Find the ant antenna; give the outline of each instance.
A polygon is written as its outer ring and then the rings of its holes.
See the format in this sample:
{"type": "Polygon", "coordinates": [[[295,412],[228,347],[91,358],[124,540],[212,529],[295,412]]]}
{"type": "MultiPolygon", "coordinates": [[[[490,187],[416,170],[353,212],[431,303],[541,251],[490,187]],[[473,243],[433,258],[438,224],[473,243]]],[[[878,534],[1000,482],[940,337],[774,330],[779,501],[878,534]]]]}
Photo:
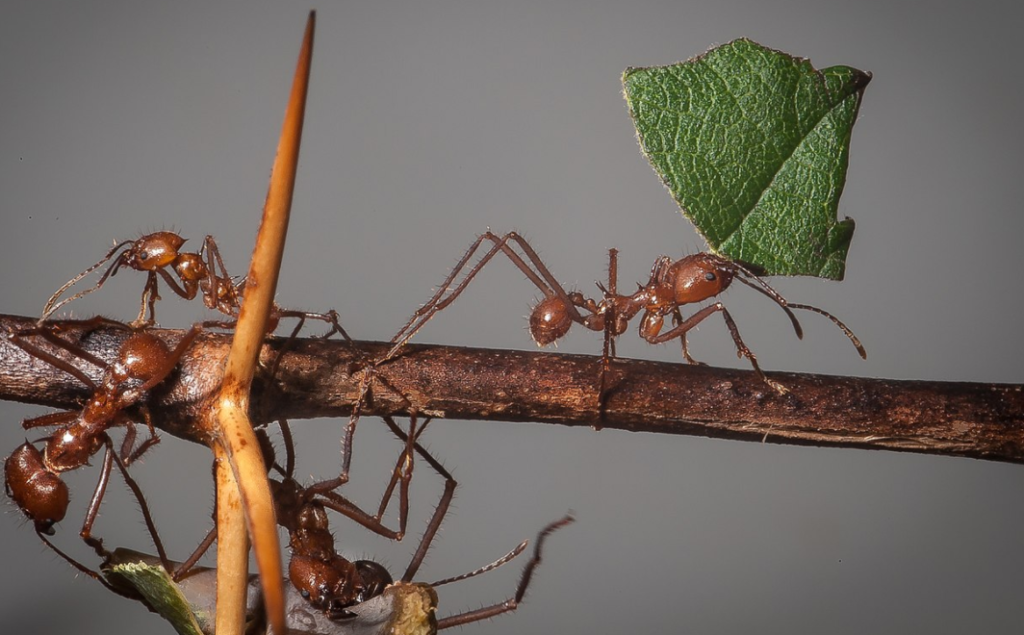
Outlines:
{"type": "Polygon", "coordinates": [[[100,260],[71,279],[58,289],[49,299],[43,309],[43,317],[39,320],[42,322],[65,304],[89,294],[102,286],[107,277],[113,275],[112,269],[116,270],[116,265],[120,260],[118,259],[113,266],[104,273],[100,281],[94,286],[59,302],[55,302],[65,291],[110,260],[119,250],[135,241],[127,240],[117,244],[100,260]]]}
{"type": "Polygon", "coordinates": [[[733,263],[737,271],[744,274],[736,277],[746,285],[771,298],[787,312],[796,330],[798,337],[802,339],[802,330],[791,309],[807,310],[823,316],[832,321],[850,340],[862,358],[866,360],[866,351],[859,339],[843,322],[829,312],[811,305],[791,303],[784,298],[764,280],[739,263],[733,263]],[[757,282],[757,286],[747,278],[747,277],[757,282]]]}
{"type": "Polygon", "coordinates": [[[798,339],[803,339],[803,329],[795,315],[790,308],[788,301],[783,297],[763,279],[739,263],[733,262],[736,272],[743,274],[736,277],[744,284],[762,294],[770,298],[784,310],[791,321],[798,339]],[[748,277],[758,283],[756,285],[749,280],[748,277]]]}
{"type": "Polygon", "coordinates": [[[473,571],[431,583],[430,587],[436,587],[456,582],[462,581],[493,570],[509,562],[522,553],[529,544],[529,540],[524,540],[514,549],[504,556],[493,562],[485,566],[473,571]]]}

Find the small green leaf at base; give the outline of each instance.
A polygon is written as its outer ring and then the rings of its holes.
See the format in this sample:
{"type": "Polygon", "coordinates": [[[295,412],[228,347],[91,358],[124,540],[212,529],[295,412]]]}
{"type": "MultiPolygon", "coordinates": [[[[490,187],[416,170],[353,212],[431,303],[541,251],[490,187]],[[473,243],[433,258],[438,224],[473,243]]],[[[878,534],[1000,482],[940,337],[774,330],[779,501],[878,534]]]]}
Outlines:
{"type": "Polygon", "coordinates": [[[686,62],[660,67],[627,69],[623,76],[624,92],[643,151],[683,211],[707,241],[713,252],[753,266],[766,275],[809,275],[839,280],[844,277],[846,256],[855,225],[852,219],[837,221],[838,202],[845,184],[851,132],[869,74],[843,65],[816,71],[808,60],[775,51],[741,38],[686,62]]]}

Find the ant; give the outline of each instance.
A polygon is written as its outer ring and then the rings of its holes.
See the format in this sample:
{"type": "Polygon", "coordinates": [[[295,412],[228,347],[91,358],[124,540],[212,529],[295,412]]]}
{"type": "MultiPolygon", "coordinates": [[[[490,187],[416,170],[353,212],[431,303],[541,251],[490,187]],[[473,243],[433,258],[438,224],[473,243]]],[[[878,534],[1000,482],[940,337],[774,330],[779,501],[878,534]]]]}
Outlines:
{"type": "Polygon", "coordinates": [[[381,594],[393,581],[386,569],[375,562],[366,560],[350,561],[336,553],[326,511],[330,509],[348,517],[382,536],[399,540],[404,536],[408,509],[408,486],[412,475],[414,454],[419,453],[446,481],[444,491],[429,524],[420,547],[404,577],[410,579],[415,574],[450,505],[457,482],[417,441],[430,421],[429,417],[417,428],[417,419],[412,415],[407,435],[390,416],[383,418],[391,430],[404,441],[406,446],[400,455],[376,516],[372,516],[335,492],[316,485],[304,487],[294,479],[294,445],[287,422],[279,421],[286,452],[285,466],[278,463],[268,437],[260,430],[259,438],[267,465],[282,478],[270,480],[278,523],[288,531],[291,556],[289,563],[289,580],[304,599],[333,619],[349,618],[355,616],[347,608],[381,594]],[[400,529],[396,531],[388,529],[381,522],[395,487],[401,484],[400,529]]]}
{"type": "Polygon", "coordinates": [[[716,298],[736,279],[773,300],[788,316],[798,337],[802,339],[803,331],[793,309],[814,312],[831,320],[851,341],[862,358],[866,358],[866,351],[854,333],[835,316],[817,307],[787,301],[748,265],[705,251],[675,260],[662,255],[654,263],[648,283],[631,295],[623,295],[617,292],[617,249],[609,250],[609,277],[607,287],[598,283],[602,296],[598,302],[576,291],[567,292],[552,274],[529,243],[514,231],[500,237],[488,231],[477,238],[429,301],[418,309],[391,341],[392,348],[380,361],[388,360],[435,315],[454,301],[485,265],[499,253],[505,254],[545,296],[532,308],[529,320],[530,333],[536,343],[542,347],[555,342],[566,335],[574,323],[595,331],[603,331],[605,368],[615,355],[614,340],[626,330],[630,321],[642,311],[638,332],[650,344],[661,344],[679,338],[685,360],[692,364],[700,364],[689,355],[686,337],[688,332],[714,313],[721,313],[740,357],[746,357],[760,378],[779,393],[786,393],[784,386],[764,376],[755,356],[745,344],[731,315],[720,301],[700,309],[684,320],[680,307],[716,298]],[[473,255],[488,241],[494,245],[468,271],[453,289],[453,282],[466,268],[473,255]],[[674,326],[663,333],[665,318],[671,314],[674,326]],[[517,245],[526,259],[514,249],[517,245]]]}
{"type": "MultiPolygon", "coordinates": [[[[228,273],[215,240],[210,235],[206,236],[198,253],[181,251],[186,239],[174,232],[161,231],[116,244],[103,258],[68,281],[51,296],[44,307],[40,325],[64,305],[97,290],[123,267],[147,273],[147,280],[142,296],[139,316],[130,324],[137,329],[155,324],[155,302],[160,299],[158,291],[158,274],[175,294],[189,301],[201,293],[206,307],[237,319],[240,308],[244,280],[237,283],[228,273]],[[107,262],[113,260],[94,286],[59,301],[64,292],[107,262]]],[[[306,319],[315,319],[326,323],[331,327],[324,339],[338,332],[347,342],[352,340],[340,324],[337,312],[317,313],[282,308],[274,304],[268,331],[273,332],[281,318],[294,317],[299,319],[298,331],[306,319]]],[[[205,326],[229,328],[231,323],[209,322],[205,326]]]]}
{"type": "Polygon", "coordinates": [[[53,525],[65,517],[69,503],[68,487],[61,479],[61,473],[84,467],[101,448],[105,449],[100,475],[80,531],[81,538],[103,558],[107,555],[101,540],[91,535],[114,465],[118,468],[139,504],[148,530],[164,563],[169,562],[141,490],[126,469],[159,440],[151,421],[146,402],[149,392],[170,375],[201,329],[198,325],[187,332],[172,350],[163,340],[146,331],[132,331],[119,348],[117,359],[109,365],[56,334],[63,328],[82,328],[87,332],[101,326],[128,327],[120,322],[99,317],[84,321],[58,321],[11,335],[12,341],[28,353],[71,374],[83,382],[92,392],[81,410],[56,412],[24,420],[24,429],[57,426],[44,441],[42,452],[31,441],[19,446],[5,462],[5,487],[8,494],[31,521],[41,539],[76,568],[102,581],[99,576],[58,549],[45,537],[54,535],[53,525]],[[23,339],[36,334],[52,345],[104,370],[99,384],[66,360],[23,339]],[[136,446],[136,421],[128,410],[137,410],[150,433],[149,438],[136,446]],[[115,450],[107,429],[124,425],[126,431],[119,451],[115,450]]]}
{"type": "Polygon", "coordinates": [[[418,439],[429,423],[429,418],[417,427],[416,416],[410,417],[409,434],[405,433],[390,416],[384,416],[385,423],[406,445],[398,459],[376,515],[372,516],[321,483],[303,487],[294,479],[294,446],[286,421],[279,422],[286,450],[286,464],[282,467],[274,458],[273,449],[264,433],[260,438],[267,464],[281,475],[282,480],[270,480],[278,522],[288,531],[292,557],[289,564],[289,577],[292,583],[311,604],[336,618],[352,616],[344,609],[379,594],[392,580],[386,570],[371,561],[349,562],[335,552],[325,510],[330,509],[345,515],[378,534],[393,539],[401,540],[405,533],[408,511],[408,488],[412,475],[414,454],[419,453],[445,480],[445,488],[424,536],[424,540],[406,574],[410,579],[418,568],[451,503],[457,483],[450,473],[418,443],[418,439]],[[396,486],[400,486],[399,531],[390,530],[380,522],[396,486]]]}
{"type": "Polygon", "coordinates": [[[866,358],[866,351],[856,335],[835,316],[817,307],[789,302],[749,267],[721,256],[706,252],[690,255],[677,260],[662,256],[655,261],[649,281],[630,296],[617,292],[617,250],[609,249],[609,277],[607,286],[596,284],[604,296],[598,302],[577,291],[568,292],[553,275],[530,244],[515,231],[499,237],[488,230],[476,239],[428,301],[416,311],[390,341],[391,349],[366,367],[359,388],[359,394],[347,425],[343,442],[341,474],[330,482],[335,487],[347,482],[356,424],[369,398],[372,380],[377,376],[376,369],[397,355],[403,346],[439,312],[456,300],[487,263],[501,252],[544,294],[544,298],[534,306],[529,317],[530,334],[540,347],[556,342],[567,334],[574,323],[595,331],[604,331],[604,341],[598,400],[603,405],[606,394],[606,374],[615,355],[615,339],[627,329],[630,321],[643,311],[638,330],[641,337],[652,345],[680,339],[684,359],[691,364],[701,364],[690,355],[687,344],[687,333],[714,313],[721,313],[740,357],[746,357],[759,378],[779,394],[788,392],[785,386],[765,376],[752,351],[744,343],[734,320],[722,302],[703,307],[685,320],[679,307],[716,298],[736,279],[773,300],[788,316],[798,337],[802,339],[804,330],[792,310],[810,311],[828,318],[848,337],[862,358],[866,358]],[[456,285],[456,280],[467,267],[473,257],[488,241],[493,245],[465,274],[456,285]],[[673,327],[662,333],[667,315],[672,315],[673,327]]]}
{"type": "MultiPolygon", "coordinates": [[[[326,510],[337,511],[384,535],[370,523],[367,514],[333,491],[316,491],[312,487],[304,488],[293,479],[294,451],[290,433],[285,422],[279,422],[286,449],[286,465],[282,467],[273,457],[273,450],[266,435],[259,436],[269,465],[282,476],[282,481],[270,480],[278,521],[289,533],[289,544],[292,554],[289,564],[289,579],[305,600],[335,621],[357,617],[349,608],[379,595],[395,581],[383,566],[371,560],[350,561],[339,555],[335,549],[326,510]]],[[[410,417],[408,434],[389,416],[383,416],[385,423],[407,445],[399,457],[390,483],[381,506],[382,512],[398,480],[403,486],[403,518],[408,504],[406,489],[412,473],[412,455],[417,453],[446,480],[445,488],[416,551],[399,582],[409,584],[418,570],[449,508],[457,484],[451,474],[417,441],[431,419],[427,418],[418,428],[415,416],[410,417]]],[[[541,561],[541,548],[548,535],[574,521],[571,515],[547,525],[539,534],[534,554],[525,567],[514,595],[503,602],[437,620],[437,630],[463,625],[515,610],[522,601],[534,571],[541,561]]],[[[525,550],[529,541],[525,541],[498,560],[477,570],[431,583],[431,588],[467,579],[492,570],[510,561],[525,550]]]]}

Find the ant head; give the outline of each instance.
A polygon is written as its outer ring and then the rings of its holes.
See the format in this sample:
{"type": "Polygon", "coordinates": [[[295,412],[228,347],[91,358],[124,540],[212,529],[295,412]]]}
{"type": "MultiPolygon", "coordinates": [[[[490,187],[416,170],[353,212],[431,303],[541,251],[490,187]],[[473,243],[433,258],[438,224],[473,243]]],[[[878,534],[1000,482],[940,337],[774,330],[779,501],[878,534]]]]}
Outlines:
{"type": "Polygon", "coordinates": [[[386,587],[392,584],[393,580],[389,572],[380,564],[373,561],[365,560],[357,560],[355,565],[362,582],[361,590],[356,599],[356,603],[360,603],[370,599],[379,595],[384,591],[386,587]]]}
{"type": "Polygon", "coordinates": [[[665,274],[665,282],[672,285],[675,303],[679,305],[698,302],[717,296],[729,286],[738,270],[737,265],[731,261],[706,252],[687,256],[671,264],[665,274]]]}
{"type": "Polygon", "coordinates": [[[356,603],[361,591],[361,586],[356,566],[345,558],[335,555],[327,559],[293,554],[289,567],[290,580],[303,597],[315,607],[325,611],[335,618],[344,618],[352,615],[344,609],[356,603]]]}
{"type": "Polygon", "coordinates": [[[536,305],[532,311],[529,319],[531,335],[537,344],[542,347],[552,343],[564,336],[569,330],[573,323],[565,303],[560,297],[553,295],[546,298],[536,305]]]}
{"type": "Polygon", "coordinates": [[[163,231],[146,235],[135,241],[128,250],[123,253],[119,260],[125,265],[140,271],[155,271],[171,264],[179,256],[178,252],[186,240],[174,232],[163,231]]]}

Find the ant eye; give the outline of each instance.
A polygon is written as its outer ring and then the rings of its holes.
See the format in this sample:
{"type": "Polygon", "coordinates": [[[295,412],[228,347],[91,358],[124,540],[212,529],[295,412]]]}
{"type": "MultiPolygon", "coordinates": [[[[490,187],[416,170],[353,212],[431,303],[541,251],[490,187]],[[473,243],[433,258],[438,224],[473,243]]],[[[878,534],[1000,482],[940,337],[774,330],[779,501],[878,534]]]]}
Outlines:
{"type": "Polygon", "coordinates": [[[139,255],[140,260],[144,261],[144,260],[148,259],[148,252],[144,251],[141,251],[139,255]]]}
{"type": "Polygon", "coordinates": [[[300,591],[300,594],[304,599],[309,600],[311,596],[310,591],[304,589],[300,591]]]}
{"type": "Polygon", "coordinates": [[[715,280],[716,276],[714,272],[705,272],[705,279],[710,282],[715,280]]]}

